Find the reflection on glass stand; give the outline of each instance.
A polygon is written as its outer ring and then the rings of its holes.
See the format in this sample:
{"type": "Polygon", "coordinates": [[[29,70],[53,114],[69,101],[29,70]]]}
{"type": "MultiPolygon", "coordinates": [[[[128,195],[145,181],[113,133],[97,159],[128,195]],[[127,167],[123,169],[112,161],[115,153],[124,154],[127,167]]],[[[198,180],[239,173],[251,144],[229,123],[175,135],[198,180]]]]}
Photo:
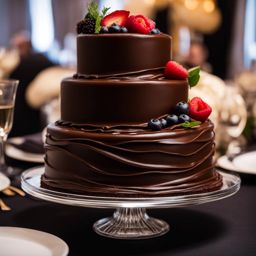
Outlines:
{"type": "Polygon", "coordinates": [[[7,139],[8,135],[12,128],[13,120],[14,109],[16,94],[19,81],[15,80],[0,80],[0,155],[0,171],[8,176],[10,176],[13,174],[14,168],[11,167],[6,165],[5,160],[5,143],[7,139]]]}
{"type": "Polygon", "coordinates": [[[239,176],[218,171],[223,177],[223,185],[219,190],[207,193],[183,195],[179,196],[152,197],[148,198],[140,198],[108,197],[66,193],[47,189],[41,187],[41,176],[44,172],[44,167],[36,167],[23,172],[21,178],[21,185],[23,190],[27,193],[37,198],[57,203],[82,207],[103,208],[112,208],[117,209],[112,216],[98,220],[93,226],[94,231],[100,235],[117,239],[140,239],[151,238],[163,235],[169,230],[169,225],[165,221],[148,216],[146,212],[146,208],[168,208],[195,205],[219,200],[230,196],[236,193],[240,187],[240,180],[239,176]]]}

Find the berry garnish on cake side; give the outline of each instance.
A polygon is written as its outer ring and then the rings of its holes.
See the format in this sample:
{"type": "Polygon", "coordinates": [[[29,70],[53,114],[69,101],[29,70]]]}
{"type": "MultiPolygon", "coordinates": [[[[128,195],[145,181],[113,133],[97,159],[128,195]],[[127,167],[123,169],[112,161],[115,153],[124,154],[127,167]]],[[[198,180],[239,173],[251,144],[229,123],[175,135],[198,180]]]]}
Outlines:
{"type": "Polygon", "coordinates": [[[208,118],[212,111],[212,108],[205,102],[200,98],[198,97],[194,97],[194,98],[190,100],[189,105],[189,111],[190,115],[193,119],[198,120],[204,122],[208,118]]]}
{"type": "MultiPolygon", "coordinates": [[[[187,102],[182,101],[177,103],[174,108],[172,113],[168,113],[165,117],[161,117],[160,119],[151,119],[148,123],[148,128],[155,131],[170,127],[179,128],[177,127],[188,128],[194,128],[200,125],[201,123],[206,121],[212,112],[212,108],[199,97],[195,97],[187,102]]],[[[190,88],[194,87],[198,82],[200,78],[200,67],[196,67],[188,70],[182,66],[182,65],[175,61],[170,60],[166,64],[164,71],[164,75],[165,79],[176,80],[183,80],[187,79],[190,88]]]]}

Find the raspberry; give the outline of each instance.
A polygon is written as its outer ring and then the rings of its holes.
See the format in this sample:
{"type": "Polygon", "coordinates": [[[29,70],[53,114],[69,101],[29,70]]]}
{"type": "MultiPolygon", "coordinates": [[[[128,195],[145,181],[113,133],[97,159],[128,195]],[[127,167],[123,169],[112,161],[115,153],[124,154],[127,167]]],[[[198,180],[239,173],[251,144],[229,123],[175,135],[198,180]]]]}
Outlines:
{"type": "Polygon", "coordinates": [[[152,20],[142,15],[135,15],[137,16],[132,15],[128,18],[127,23],[127,27],[129,32],[136,33],[146,34],[150,34],[150,33],[155,27],[155,22],[152,20]]]}

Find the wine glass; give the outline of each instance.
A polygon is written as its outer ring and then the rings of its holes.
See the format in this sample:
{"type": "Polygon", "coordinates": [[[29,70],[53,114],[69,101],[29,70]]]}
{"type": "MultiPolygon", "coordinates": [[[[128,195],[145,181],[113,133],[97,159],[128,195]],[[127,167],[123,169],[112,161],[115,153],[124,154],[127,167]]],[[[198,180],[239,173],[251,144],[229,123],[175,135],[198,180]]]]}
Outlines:
{"type": "Polygon", "coordinates": [[[12,175],[13,168],[9,166],[6,165],[5,160],[5,145],[8,135],[12,128],[13,121],[13,117],[15,101],[17,89],[19,82],[18,80],[0,80],[0,171],[8,176],[12,175]]]}
{"type": "Polygon", "coordinates": [[[241,136],[246,125],[247,117],[247,110],[245,100],[239,92],[236,86],[227,85],[225,89],[225,93],[223,94],[222,103],[219,113],[219,120],[220,128],[222,133],[221,137],[223,143],[228,143],[226,151],[227,156],[231,159],[235,155],[241,152],[242,148],[245,143],[245,139],[241,136]]]}

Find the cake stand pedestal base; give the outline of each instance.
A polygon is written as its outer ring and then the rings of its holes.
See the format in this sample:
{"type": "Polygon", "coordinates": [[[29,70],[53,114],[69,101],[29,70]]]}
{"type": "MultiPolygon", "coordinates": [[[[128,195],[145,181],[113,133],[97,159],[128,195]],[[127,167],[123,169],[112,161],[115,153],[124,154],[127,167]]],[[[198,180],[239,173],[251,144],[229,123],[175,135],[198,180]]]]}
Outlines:
{"type": "Polygon", "coordinates": [[[150,217],[148,215],[145,208],[117,208],[112,217],[103,218],[94,223],[93,227],[94,231],[100,235],[107,237],[119,239],[142,239],[151,238],[163,235],[169,231],[169,225],[165,221],[158,219],[150,217]]]}
{"type": "Polygon", "coordinates": [[[92,195],[75,194],[47,189],[43,188],[41,184],[41,178],[44,173],[44,166],[29,169],[23,172],[21,178],[21,185],[23,190],[30,195],[40,199],[56,203],[83,207],[102,208],[108,208],[115,209],[113,216],[101,219],[94,223],[93,228],[96,233],[106,237],[118,239],[144,239],[157,237],[163,235],[169,231],[169,226],[165,221],[155,218],[149,217],[146,212],[146,209],[151,208],[162,208],[183,207],[212,202],[232,196],[240,189],[240,180],[239,176],[231,173],[227,173],[217,170],[223,177],[223,186],[219,189],[215,191],[197,194],[190,194],[177,196],[151,197],[140,198],[118,197],[108,197],[92,195]]]}

